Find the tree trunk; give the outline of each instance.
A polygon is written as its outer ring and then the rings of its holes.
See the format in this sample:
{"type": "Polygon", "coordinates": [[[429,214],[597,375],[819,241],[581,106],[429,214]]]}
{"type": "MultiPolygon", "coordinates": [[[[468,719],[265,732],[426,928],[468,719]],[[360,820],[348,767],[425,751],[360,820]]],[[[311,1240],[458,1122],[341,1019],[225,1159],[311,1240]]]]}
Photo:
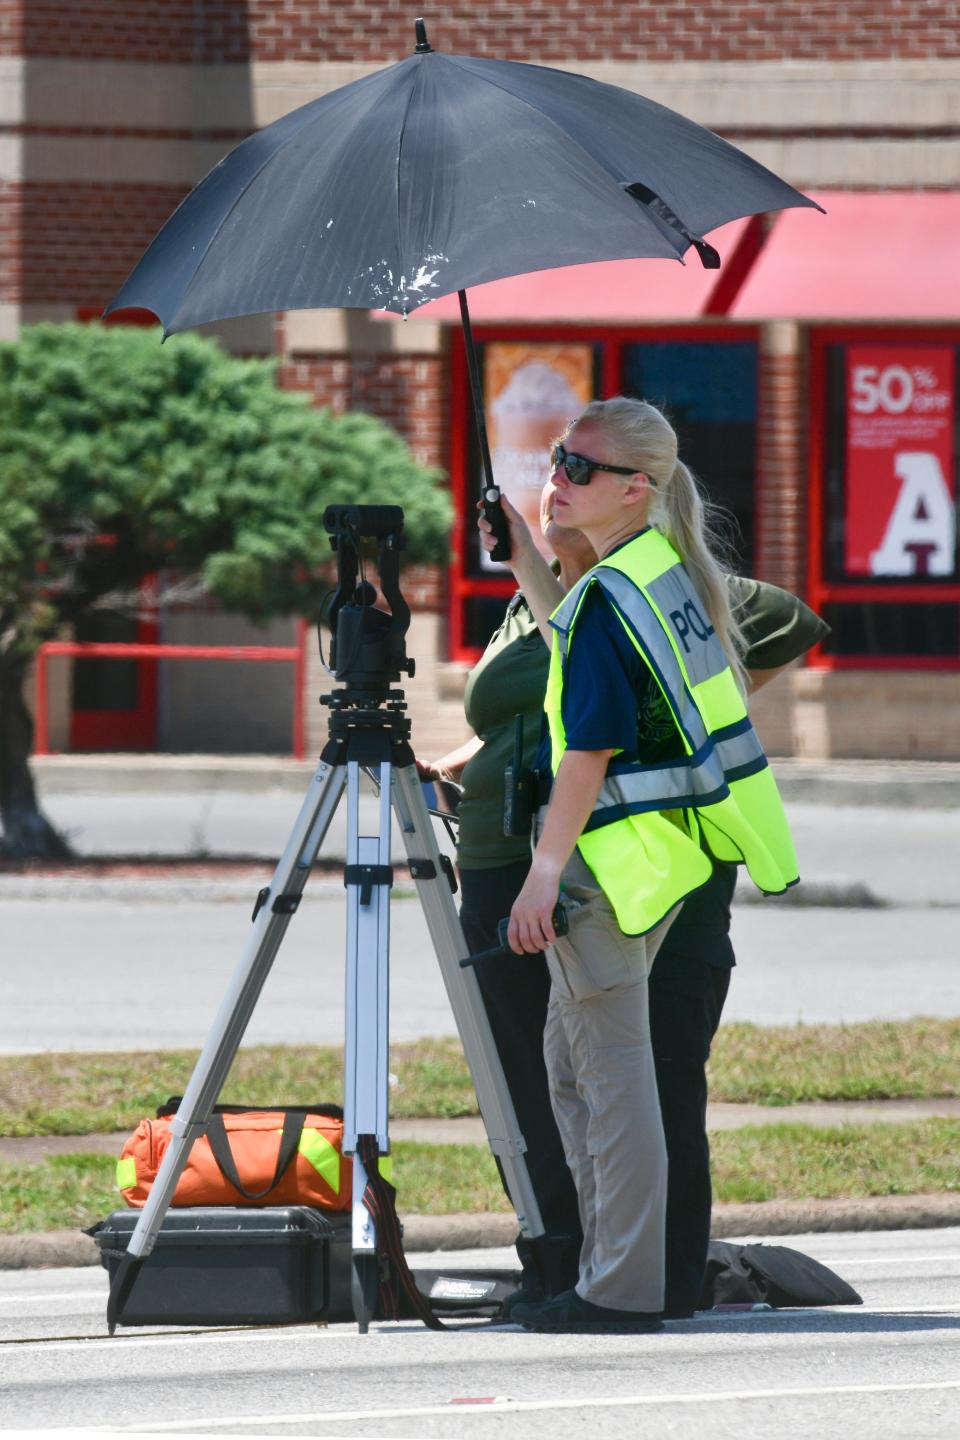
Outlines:
{"type": "Polygon", "coordinates": [[[27,666],[24,661],[0,660],[0,827],[0,856],[20,859],[31,858],[66,859],[73,855],[69,845],[44,816],[39,807],[29,764],[33,738],[33,722],[24,700],[23,689],[27,666]]]}

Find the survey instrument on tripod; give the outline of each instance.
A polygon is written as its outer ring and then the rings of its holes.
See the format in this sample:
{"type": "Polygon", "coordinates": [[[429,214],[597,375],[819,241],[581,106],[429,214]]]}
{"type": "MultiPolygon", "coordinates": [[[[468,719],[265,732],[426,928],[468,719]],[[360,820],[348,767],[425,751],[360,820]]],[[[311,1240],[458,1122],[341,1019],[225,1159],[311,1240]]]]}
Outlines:
{"type": "Polygon", "coordinates": [[[395,682],[415,669],[404,642],[411,615],[399,589],[399,564],[404,542],[402,509],[394,506],[330,506],[323,519],[337,558],[338,584],[327,616],[331,627],[330,668],[341,686],[321,698],[330,711],[327,743],[272,881],[257,899],[251,933],[171,1127],[171,1142],[112,1282],[106,1315],[111,1334],[122,1320],[125,1305],[152,1250],[194,1141],[203,1133],[343,793],[347,794],[347,850],[344,877],[347,907],[343,1153],[353,1156],[352,1235],[352,1301],[360,1331],[365,1333],[375,1310],[386,1257],[425,1324],[440,1325],[418,1293],[403,1258],[391,1188],[380,1174],[379,1158],[389,1153],[388,1109],[389,901],[392,882],[391,817],[396,818],[472,1076],[491,1149],[503,1171],[523,1237],[535,1242],[544,1230],[524,1158],[525,1148],[474,973],[458,963],[468,952],[452,897],[456,883],[451,862],[441,853],[425,805],[413,753],[404,695],[395,682]],[[377,832],[361,833],[360,782],[364,769],[375,776],[379,792],[377,832]],[[374,608],[378,593],[365,576],[362,541],[376,540],[378,579],[390,612],[374,608]]]}

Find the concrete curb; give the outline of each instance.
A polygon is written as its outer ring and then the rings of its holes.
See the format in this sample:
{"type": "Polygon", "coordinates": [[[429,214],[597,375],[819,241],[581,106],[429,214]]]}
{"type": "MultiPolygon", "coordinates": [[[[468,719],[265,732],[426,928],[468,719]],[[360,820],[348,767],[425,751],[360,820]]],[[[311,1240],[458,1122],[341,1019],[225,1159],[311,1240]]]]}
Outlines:
{"type": "Polygon", "coordinates": [[[18,1270],[36,1268],[70,1268],[99,1264],[98,1248],[93,1240],[78,1230],[59,1230],[40,1234],[0,1235],[0,1270],[18,1270]]]}
{"type": "MultiPolygon", "coordinates": [[[[201,903],[249,903],[261,883],[268,881],[272,866],[265,858],[242,861],[212,852],[196,863],[198,872],[222,865],[229,873],[220,876],[189,873],[189,861],[157,856],[83,856],[74,868],[63,866],[55,873],[0,873],[0,898],[33,901],[53,900],[59,902],[119,900],[126,902],[201,903]],[[123,866],[128,873],[110,873],[111,868],[123,866]]],[[[921,900],[906,904],[878,896],[866,883],[851,879],[811,877],[782,895],[770,897],[745,885],[738,887],[733,905],[776,905],[791,908],[848,908],[857,909],[896,908],[955,908],[950,901],[921,900]]],[[[344,857],[327,851],[323,866],[311,878],[309,894],[343,895],[342,879],[330,877],[329,870],[344,863],[344,857]]],[[[410,899],[414,898],[413,882],[408,880],[405,865],[396,865],[398,892],[408,888],[410,899]]]]}
{"type": "MultiPolygon", "coordinates": [[[[937,1228],[960,1225],[960,1194],[922,1195],[872,1197],[858,1200],[812,1200],[732,1204],[715,1205],[711,1232],[714,1238],[937,1228]]],[[[518,1232],[514,1215],[483,1213],[436,1216],[411,1215],[404,1218],[405,1249],[410,1253],[490,1248],[512,1245],[518,1232]]],[[[0,1236],[0,1270],[91,1266],[99,1263],[99,1253],[94,1240],[79,1231],[53,1231],[43,1234],[0,1236]]]]}
{"type": "Polygon", "coordinates": [[[748,1235],[771,1235],[939,1228],[960,1225],[960,1193],[879,1196],[860,1199],[807,1200],[720,1204],[714,1206],[711,1233],[717,1239],[748,1235]]]}

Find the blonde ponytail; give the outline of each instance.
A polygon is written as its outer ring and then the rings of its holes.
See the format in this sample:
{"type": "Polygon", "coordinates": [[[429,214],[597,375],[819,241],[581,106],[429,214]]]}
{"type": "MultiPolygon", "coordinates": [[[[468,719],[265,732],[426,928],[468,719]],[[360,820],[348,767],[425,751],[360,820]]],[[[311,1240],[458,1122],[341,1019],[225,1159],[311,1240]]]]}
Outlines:
{"type": "Polygon", "coordinates": [[[727,549],[722,538],[721,510],[703,497],[694,475],[678,457],[677,435],[661,411],[647,402],[621,396],[588,404],[577,420],[600,424],[613,438],[620,460],[647,475],[652,484],[648,521],[662,531],[679,554],[702,602],[740,688],[745,695],[747,687],[742,658],[746,647],[740,626],[731,607],[727,573],[717,556],[727,549]]]}
{"type": "Polygon", "coordinates": [[[746,647],[742,631],[731,606],[727,573],[714,552],[721,547],[718,510],[702,494],[695,478],[686,465],[678,459],[662,494],[655,494],[649,519],[663,532],[680,555],[692,582],[704,605],[742,693],[746,694],[747,686],[743,658],[746,647]]]}

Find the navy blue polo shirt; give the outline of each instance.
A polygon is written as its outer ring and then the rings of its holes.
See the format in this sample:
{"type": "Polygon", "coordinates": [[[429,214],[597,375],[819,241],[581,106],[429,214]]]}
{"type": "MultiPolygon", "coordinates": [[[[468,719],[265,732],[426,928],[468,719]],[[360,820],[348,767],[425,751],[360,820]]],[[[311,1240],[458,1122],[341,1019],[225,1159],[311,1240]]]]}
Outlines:
{"type": "Polygon", "coordinates": [[[625,752],[624,758],[634,758],[638,749],[638,717],[656,683],[648,667],[614,613],[600,585],[591,585],[579,611],[565,670],[561,709],[567,749],[596,751],[611,748],[625,752]]]}

